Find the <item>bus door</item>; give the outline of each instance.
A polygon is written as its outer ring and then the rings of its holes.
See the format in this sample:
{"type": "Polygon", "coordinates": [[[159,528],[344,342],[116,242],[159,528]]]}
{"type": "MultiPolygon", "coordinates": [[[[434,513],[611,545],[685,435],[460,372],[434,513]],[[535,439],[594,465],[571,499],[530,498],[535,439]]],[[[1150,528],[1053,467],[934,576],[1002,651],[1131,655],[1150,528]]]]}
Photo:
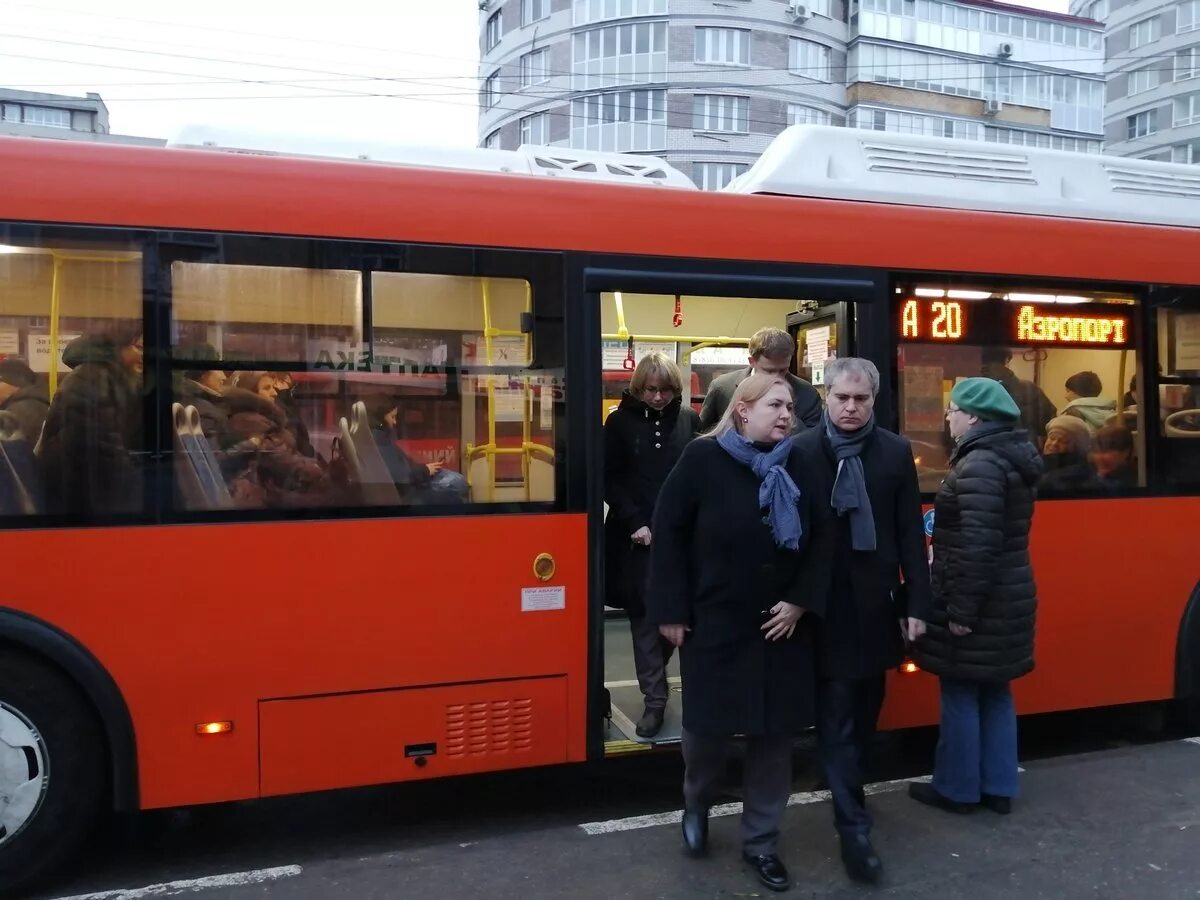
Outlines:
{"type": "MultiPolygon", "coordinates": [[[[599,382],[599,432],[591,446],[606,447],[602,425],[623,403],[644,417],[643,398],[630,388],[640,363],[652,354],[664,355],[679,371],[678,393],[682,406],[703,414],[701,427],[710,426],[713,416],[704,403],[717,379],[749,371],[750,340],[760,329],[774,328],[783,333],[785,345],[795,349],[791,371],[818,384],[826,356],[849,353],[849,331],[858,303],[881,301],[886,295],[874,278],[783,278],[700,276],[690,273],[637,273],[625,269],[609,272],[588,271],[589,298],[598,332],[599,352],[592,356],[599,382]]],[[[635,523],[622,521],[607,501],[615,495],[609,482],[622,478],[635,462],[616,445],[597,477],[593,527],[593,688],[598,701],[592,707],[606,756],[678,743],[682,734],[682,687],[677,653],[665,665],[665,690],[657,673],[652,630],[641,624],[644,581],[650,550],[632,540],[635,523]],[[661,727],[646,714],[666,695],[661,727]]]]}

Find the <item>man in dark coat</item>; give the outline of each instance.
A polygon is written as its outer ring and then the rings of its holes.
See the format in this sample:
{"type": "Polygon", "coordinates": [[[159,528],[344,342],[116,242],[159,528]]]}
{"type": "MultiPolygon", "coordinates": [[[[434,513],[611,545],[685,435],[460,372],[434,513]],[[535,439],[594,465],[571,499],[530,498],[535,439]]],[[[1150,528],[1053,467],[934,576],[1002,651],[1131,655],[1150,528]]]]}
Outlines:
{"type": "Polygon", "coordinates": [[[787,332],[776,328],[762,328],[750,338],[748,367],[716,377],[710,385],[700,413],[700,430],[706,432],[716,426],[726,411],[738,385],[754,372],[785,377],[792,389],[794,400],[794,430],[799,431],[816,426],[820,422],[822,407],[820,395],[812,385],[791,373],[790,368],[795,348],[794,341],[787,332]]]}
{"type": "Polygon", "coordinates": [[[982,350],[981,375],[997,381],[1005,388],[1018,407],[1020,424],[1040,448],[1046,439],[1048,422],[1058,414],[1057,409],[1045,393],[1035,382],[1019,378],[1008,365],[1013,356],[1012,351],[1005,347],[989,347],[982,350]]]}
{"type": "Polygon", "coordinates": [[[38,443],[49,408],[48,392],[38,382],[37,376],[23,360],[13,358],[0,361],[0,411],[8,412],[16,419],[22,436],[31,449],[38,443]]]}
{"type": "Polygon", "coordinates": [[[797,437],[797,448],[819,501],[832,508],[836,515],[817,521],[816,526],[833,529],[833,562],[827,584],[815,589],[827,591],[826,614],[818,629],[818,733],[821,754],[832,797],[843,862],[850,877],[873,884],[882,876],[882,865],[870,842],[872,819],[864,804],[861,765],[864,749],[874,733],[884,697],[886,671],[902,662],[905,641],[922,633],[930,605],[928,568],[917,473],[909,441],[876,425],[872,410],[879,387],[879,372],[872,362],[863,359],[839,358],[826,363],[827,408],[822,425],[797,437]]]}
{"type": "Polygon", "coordinates": [[[935,500],[932,573],[933,608],[926,633],[917,644],[915,659],[924,670],[941,677],[941,729],[932,784],[910,784],[910,795],[921,802],[954,812],[968,812],[980,804],[1006,814],[1017,791],[1017,727],[1010,682],[1032,670],[1037,593],[1029,553],[1029,535],[1042,461],[1024,430],[1015,427],[1021,418],[1018,406],[995,380],[972,377],[955,385],[946,415],[958,447],[935,500]]]}

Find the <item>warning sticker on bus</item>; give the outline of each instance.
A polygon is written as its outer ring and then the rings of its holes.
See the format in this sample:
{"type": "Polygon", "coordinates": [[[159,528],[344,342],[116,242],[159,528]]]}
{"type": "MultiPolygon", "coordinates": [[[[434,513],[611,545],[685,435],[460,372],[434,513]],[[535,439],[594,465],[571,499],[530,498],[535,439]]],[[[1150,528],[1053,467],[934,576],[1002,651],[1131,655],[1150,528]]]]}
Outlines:
{"type": "Polygon", "coordinates": [[[565,609],[565,586],[543,586],[522,588],[521,593],[521,608],[523,612],[565,609]]]}

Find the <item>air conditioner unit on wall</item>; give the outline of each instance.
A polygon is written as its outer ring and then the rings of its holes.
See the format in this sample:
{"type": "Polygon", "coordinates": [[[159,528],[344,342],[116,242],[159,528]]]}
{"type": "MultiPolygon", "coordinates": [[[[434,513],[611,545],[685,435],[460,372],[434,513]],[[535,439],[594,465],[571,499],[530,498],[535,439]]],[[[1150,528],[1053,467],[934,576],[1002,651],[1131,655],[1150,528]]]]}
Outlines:
{"type": "Polygon", "coordinates": [[[997,56],[1003,58],[1009,58],[1013,56],[1014,50],[1014,43],[1006,41],[1000,43],[997,48],[996,53],[997,56]]]}
{"type": "Polygon", "coordinates": [[[794,0],[789,0],[787,7],[787,12],[792,19],[796,21],[805,21],[812,18],[813,13],[811,7],[805,3],[794,0]]]}
{"type": "Polygon", "coordinates": [[[984,102],[984,114],[990,116],[994,116],[1003,111],[1003,101],[996,99],[986,99],[984,102]]]}

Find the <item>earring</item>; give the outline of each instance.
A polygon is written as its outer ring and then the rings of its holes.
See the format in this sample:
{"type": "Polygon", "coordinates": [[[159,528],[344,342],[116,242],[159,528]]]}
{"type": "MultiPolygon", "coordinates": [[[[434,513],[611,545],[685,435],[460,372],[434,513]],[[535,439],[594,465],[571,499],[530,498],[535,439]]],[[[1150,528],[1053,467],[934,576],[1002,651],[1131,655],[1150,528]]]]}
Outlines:
{"type": "Polygon", "coordinates": [[[742,419],[743,423],[748,423],[748,417],[743,416],[742,419]]]}

